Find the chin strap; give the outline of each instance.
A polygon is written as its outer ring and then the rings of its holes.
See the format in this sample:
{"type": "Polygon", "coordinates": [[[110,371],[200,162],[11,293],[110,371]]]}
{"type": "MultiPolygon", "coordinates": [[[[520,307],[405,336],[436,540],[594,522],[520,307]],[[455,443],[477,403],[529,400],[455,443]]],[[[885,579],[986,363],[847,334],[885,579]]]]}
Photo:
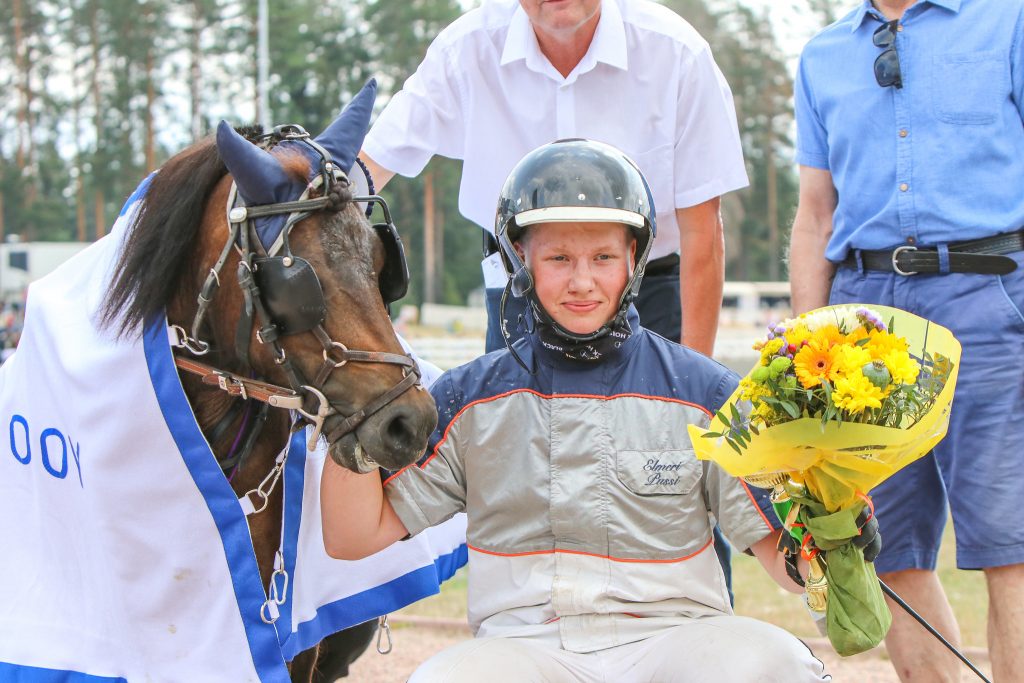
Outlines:
{"type": "MultiPolygon", "coordinates": [[[[505,317],[506,304],[512,288],[512,281],[510,278],[503,291],[499,307],[499,320],[502,337],[506,347],[517,362],[525,371],[532,375],[536,375],[536,368],[532,368],[528,367],[514,348],[511,339],[511,335],[508,329],[505,317]]],[[[530,315],[529,309],[526,315],[530,315]]]]}

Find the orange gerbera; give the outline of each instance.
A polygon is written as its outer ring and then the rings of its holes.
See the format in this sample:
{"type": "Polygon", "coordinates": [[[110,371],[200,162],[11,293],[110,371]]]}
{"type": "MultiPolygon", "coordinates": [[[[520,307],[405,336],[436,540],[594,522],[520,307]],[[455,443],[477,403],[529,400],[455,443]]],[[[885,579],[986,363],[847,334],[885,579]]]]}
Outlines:
{"type": "Polygon", "coordinates": [[[831,382],[836,379],[840,367],[839,358],[839,348],[832,346],[828,339],[812,339],[796,353],[794,359],[795,373],[803,388],[810,388],[820,385],[824,379],[831,382]]]}

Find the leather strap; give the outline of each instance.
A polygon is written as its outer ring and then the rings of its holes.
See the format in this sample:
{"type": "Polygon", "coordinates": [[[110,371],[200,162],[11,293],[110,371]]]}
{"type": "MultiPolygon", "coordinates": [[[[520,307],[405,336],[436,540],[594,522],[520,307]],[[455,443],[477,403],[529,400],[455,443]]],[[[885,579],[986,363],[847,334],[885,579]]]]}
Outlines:
{"type": "Polygon", "coordinates": [[[199,376],[204,384],[218,387],[230,395],[245,398],[251,398],[266,403],[271,406],[292,410],[300,410],[303,406],[303,397],[293,390],[233,374],[187,358],[175,356],[175,365],[179,368],[199,376]]]}
{"type": "Polygon", "coordinates": [[[356,428],[363,420],[372,415],[419,382],[419,372],[409,372],[401,381],[386,392],[348,417],[327,434],[327,439],[331,444],[356,428]]]}
{"type": "MultiPolygon", "coordinates": [[[[948,244],[948,272],[999,275],[1005,275],[1014,271],[1017,265],[1013,258],[1005,255],[1024,250],[1024,230],[981,239],[948,244]]],[[[844,267],[897,273],[901,275],[934,274],[942,272],[941,255],[937,249],[929,247],[900,246],[890,251],[855,250],[840,264],[844,267]]]]}

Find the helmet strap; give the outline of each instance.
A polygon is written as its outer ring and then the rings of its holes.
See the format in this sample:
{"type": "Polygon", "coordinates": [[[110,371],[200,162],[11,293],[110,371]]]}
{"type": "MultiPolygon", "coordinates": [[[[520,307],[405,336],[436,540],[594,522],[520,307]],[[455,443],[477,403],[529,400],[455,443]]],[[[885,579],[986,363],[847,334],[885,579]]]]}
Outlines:
{"type": "Polygon", "coordinates": [[[527,366],[513,346],[505,317],[506,305],[512,286],[511,278],[506,284],[501,297],[499,308],[499,318],[501,334],[506,347],[517,362],[526,372],[532,375],[536,375],[536,368],[531,369],[527,366]]]}

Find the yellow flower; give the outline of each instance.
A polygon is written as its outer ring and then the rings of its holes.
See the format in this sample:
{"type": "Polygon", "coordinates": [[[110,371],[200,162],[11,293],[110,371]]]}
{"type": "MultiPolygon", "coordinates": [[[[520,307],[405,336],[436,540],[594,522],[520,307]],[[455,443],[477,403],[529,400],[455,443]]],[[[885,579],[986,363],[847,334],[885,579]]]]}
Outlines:
{"type": "Polygon", "coordinates": [[[811,388],[820,384],[823,380],[834,381],[838,373],[838,367],[837,363],[839,351],[830,345],[827,340],[812,339],[809,343],[798,351],[794,358],[795,371],[797,377],[804,388],[811,388]]]}
{"type": "Polygon", "coordinates": [[[823,326],[814,331],[811,336],[811,340],[820,344],[826,344],[830,347],[844,342],[845,336],[835,324],[823,326]]]}
{"type": "Polygon", "coordinates": [[[761,364],[766,365],[770,362],[770,359],[780,351],[785,342],[782,338],[778,338],[767,341],[761,349],[761,364]]]}
{"type": "Polygon", "coordinates": [[[811,338],[811,332],[803,323],[796,323],[793,328],[787,330],[785,334],[786,342],[797,349],[801,347],[803,343],[811,338]]]}
{"type": "MultiPolygon", "coordinates": [[[[869,339],[869,330],[862,326],[859,326],[846,335],[846,344],[857,345],[857,342],[869,339]]],[[[863,344],[858,345],[863,347],[863,344]]]]}
{"type": "Polygon", "coordinates": [[[777,411],[771,406],[766,403],[759,402],[754,410],[753,417],[761,424],[768,426],[772,426],[777,417],[777,411]]]}
{"type": "Polygon", "coordinates": [[[886,355],[892,351],[897,351],[906,354],[908,349],[907,343],[905,339],[886,331],[882,331],[872,330],[869,334],[869,340],[864,347],[868,350],[871,355],[872,360],[882,360],[886,355]]]}
{"type": "Polygon", "coordinates": [[[835,404],[852,414],[859,414],[869,408],[879,408],[884,397],[884,391],[876,386],[861,373],[857,373],[840,377],[836,382],[832,397],[835,404]]]}
{"type": "Polygon", "coordinates": [[[770,396],[772,392],[766,385],[759,383],[748,378],[744,378],[740,382],[741,393],[739,398],[756,402],[761,398],[765,396],[770,396]]]}
{"type": "Polygon", "coordinates": [[[838,371],[840,375],[861,374],[861,368],[872,360],[869,352],[861,347],[849,344],[843,344],[836,347],[837,351],[837,355],[838,371]]]}
{"type": "Polygon", "coordinates": [[[908,385],[916,383],[917,378],[920,371],[920,365],[905,351],[900,351],[893,349],[884,355],[882,359],[891,374],[893,383],[908,385]]]}

